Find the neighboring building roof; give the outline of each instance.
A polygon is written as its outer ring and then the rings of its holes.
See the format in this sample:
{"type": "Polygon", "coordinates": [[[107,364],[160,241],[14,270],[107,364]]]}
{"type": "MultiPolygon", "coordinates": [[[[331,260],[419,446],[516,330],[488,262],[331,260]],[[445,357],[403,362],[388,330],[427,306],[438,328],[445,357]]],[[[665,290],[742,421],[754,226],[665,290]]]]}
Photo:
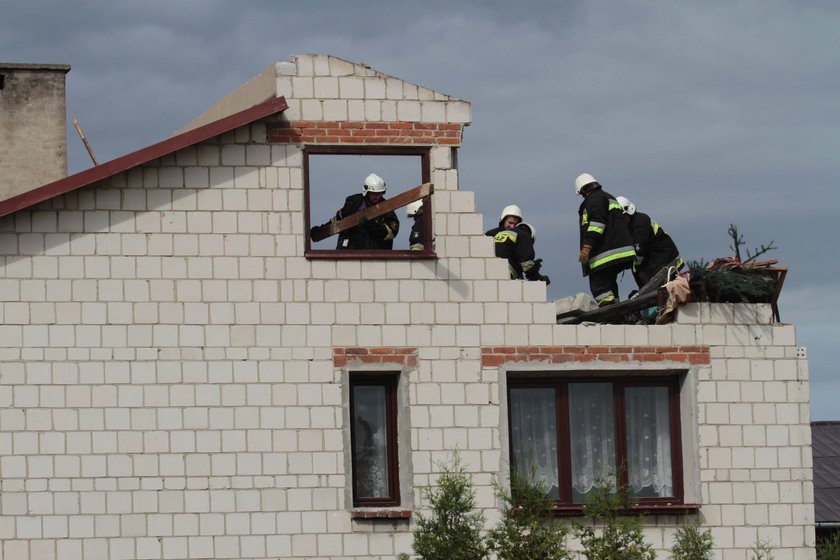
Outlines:
{"type": "Polygon", "coordinates": [[[148,162],[209,139],[260,119],[286,110],[288,106],[284,97],[273,97],[250,108],[172,137],[163,141],[59,180],[42,186],[0,202],[0,216],[6,215],[104,179],[148,162]]]}
{"type": "Polygon", "coordinates": [[[815,519],[816,523],[840,522],[840,421],[820,421],[811,423],[812,433],[812,441],[815,507],[815,519]]]}

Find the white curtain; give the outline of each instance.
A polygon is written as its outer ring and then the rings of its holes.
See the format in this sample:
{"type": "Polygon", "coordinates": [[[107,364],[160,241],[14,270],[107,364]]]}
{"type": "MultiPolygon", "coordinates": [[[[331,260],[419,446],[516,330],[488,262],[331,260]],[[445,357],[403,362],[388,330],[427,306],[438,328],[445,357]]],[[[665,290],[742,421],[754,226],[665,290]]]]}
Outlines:
{"type": "Polygon", "coordinates": [[[629,482],[631,493],[637,496],[673,496],[671,461],[669,401],[668,387],[627,387],[625,393],[629,482]]]}
{"type": "Polygon", "coordinates": [[[357,497],[363,498],[376,497],[385,497],[389,496],[388,475],[387,433],[385,390],[384,386],[355,386],[354,391],[354,438],[355,466],[354,479],[357,497]]]}
{"type": "Polygon", "coordinates": [[[615,465],[615,434],[612,400],[612,383],[570,383],[569,388],[569,415],[571,443],[572,485],[576,493],[575,502],[580,501],[584,495],[600,484],[614,483],[615,465]]]}
{"type": "Polygon", "coordinates": [[[545,481],[547,490],[552,497],[559,498],[559,479],[557,457],[557,436],[555,390],[551,388],[511,388],[510,395],[512,462],[513,469],[526,475],[534,475],[536,479],[545,481]]]}

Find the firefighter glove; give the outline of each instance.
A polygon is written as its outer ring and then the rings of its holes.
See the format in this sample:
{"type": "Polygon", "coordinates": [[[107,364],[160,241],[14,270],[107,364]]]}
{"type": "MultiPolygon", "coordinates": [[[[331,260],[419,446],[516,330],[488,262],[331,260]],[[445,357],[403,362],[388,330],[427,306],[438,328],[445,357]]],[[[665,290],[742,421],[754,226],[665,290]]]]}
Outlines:
{"type": "Polygon", "coordinates": [[[579,258],[579,263],[587,263],[589,260],[589,256],[591,249],[591,245],[583,245],[580,251],[579,258]]]}
{"type": "Polygon", "coordinates": [[[310,229],[310,238],[315,241],[320,241],[324,236],[324,230],[326,229],[326,225],[322,225],[318,226],[315,226],[310,229]]]}

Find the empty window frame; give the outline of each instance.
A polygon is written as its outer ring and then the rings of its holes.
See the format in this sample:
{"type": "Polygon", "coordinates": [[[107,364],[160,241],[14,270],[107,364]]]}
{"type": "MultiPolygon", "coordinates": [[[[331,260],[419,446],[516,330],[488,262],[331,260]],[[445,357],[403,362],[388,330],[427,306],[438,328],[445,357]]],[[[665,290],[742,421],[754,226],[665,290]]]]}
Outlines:
{"type": "Polygon", "coordinates": [[[400,505],[398,450],[398,425],[397,402],[398,374],[386,374],[355,373],[350,375],[350,412],[353,507],[380,507],[400,505]]]}
{"type": "Polygon", "coordinates": [[[321,241],[313,241],[308,234],[312,227],[328,223],[344,205],[347,196],[362,193],[362,186],[366,176],[373,172],[383,178],[386,184],[386,200],[431,180],[429,147],[359,147],[307,146],[304,150],[304,181],[306,242],[305,255],[309,258],[358,258],[398,259],[434,258],[432,247],[432,224],[431,197],[425,199],[421,220],[424,251],[409,250],[409,237],[415,220],[406,216],[405,206],[395,210],[399,223],[399,230],[393,241],[393,248],[389,250],[358,250],[338,249],[337,244],[338,235],[331,236],[321,241]]]}
{"type": "Polygon", "coordinates": [[[621,484],[640,505],[682,505],[683,499],[678,375],[665,377],[601,377],[546,379],[510,379],[508,385],[509,423],[511,469],[545,480],[547,489],[559,508],[568,507],[576,508],[586,502],[587,495],[599,484],[621,484]]]}

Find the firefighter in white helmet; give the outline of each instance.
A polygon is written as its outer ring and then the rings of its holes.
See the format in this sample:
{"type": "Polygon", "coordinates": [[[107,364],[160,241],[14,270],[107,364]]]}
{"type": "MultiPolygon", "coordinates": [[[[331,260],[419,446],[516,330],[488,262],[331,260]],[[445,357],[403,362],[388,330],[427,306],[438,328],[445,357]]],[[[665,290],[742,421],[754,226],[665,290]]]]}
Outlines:
{"type": "Polygon", "coordinates": [[[413,219],[413,224],[409,236],[409,249],[413,251],[421,251],[425,249],[424,230],[424,203],[422,198],[411,203],[406,206],[406,217],[413,219]]]}
{"type": "Polygon", "coordinates": [[[536,229],[528,223],[523,222],[521,209],[516,205],[508,205],[502,210],[498,227],[492,229],[486,232],[486,235],[494,238],[496,256],[508,260],[511,279],[520,279],[524,278],[534,281],[540,280],[550,284],[550,277],[540,274],[542,259],[535,259],[534,243],[536,238],[536,229]]]}
{"type": "Polygon", "coordinates": [[[580,251],[578,259],[583,268],[584,276],[589,276],[590,291],[600,307],[618,302],[619,298],[617,278],[619,272],[632,266],[636,256],[628,224],[623,218],[623,211],[616,198],[603,190],[599,182],[590,173],[582,173],[575,179],[575,192],[584,198],[579,208],[580,244],[580,251]]]}
{"type": "MultiPolygon", "coordinates": [[[[336,249],[353,250],[390,250],[393,246],[393,240],[399,232],[399,221],[394,211],[389,211],[371,220],[364,221],[356,226],[339,233],[336,249]]],[[[345,201],[344,205],[335,215],[331,222],[339,221],[351,215],[364,210],[385,200],[386,185],[384,180],[378,175],[371,173],[365,179],[363,183],[362,192],[348,196],[345,201]]],[[[324,224],[313,228],[309,234],[314,235],[316,231],[329,225],[324,224]]]]}
{"type": "Polygon", "coordinates": [[[676,259],[676,268],[680,271],[684,266],[684,262],[679,256],[679,252],[673,240],[658,223],[650,218],[647,214],[637,211],[635,204],[625,197],[619,195],[616,199],[624,213],[632,234],[636,256],[632,268],[635,281],[640,288],[653,278],[662,268],[669,265],[676,259]]]}

